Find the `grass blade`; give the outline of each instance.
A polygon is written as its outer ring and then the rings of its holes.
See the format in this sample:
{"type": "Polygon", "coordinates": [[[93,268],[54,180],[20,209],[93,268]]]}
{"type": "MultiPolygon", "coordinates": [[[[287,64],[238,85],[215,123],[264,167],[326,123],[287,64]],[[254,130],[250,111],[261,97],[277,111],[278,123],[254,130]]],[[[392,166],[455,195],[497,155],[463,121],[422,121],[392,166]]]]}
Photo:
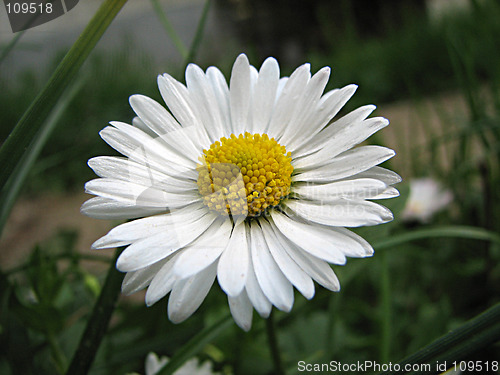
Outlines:
{"type": "Polygon", "coordinates": [[[72,85],[68,89],[60,99],[52,110],[47,120],[42,125],[41,129],[36,135],[19,162],[16,168],[11,175],[0,196],[0,237],[1,235],[13,206],[19,194],[23,184],[32,167],[60,119],[69,104],[83,86],[84,78],[80,78],[72,85]]]}
{"type": "Polygon", "coordinates": [[[187,59],[189,54],[187,49],[175,30],[170,23],[158,0],[150,0],[152,4],[153,8],[166,32],[169,37],[174,44],[177,50],[183,59],[187,59]]]}
{"type": "MultiPolygon", "coordinates": [[[[427,374],[438,373],[436,367],[436,363],[446,363],[450,365],[455,361],[457,362],[499,340],[500,338],[500,303],[499,303],[464,324],[458,328],[444,335],[417,352],[407,357],[397,364],[401,370],[384,372],[380,375],[407,374],[405,373],[420,374],[427,374]],[[403,371],[406,365],[415,366],[419,364],[426,364],[427,368],[420,365],[421,371],[403,371]]],[[[392,369],[397,370],[397,366],[392,365],[392,369]]]]}
{"type": "Polygon", "coordinates": [[[26,30],[25,30],[18,32],[11,40],[2,50],[0,54],[0,65],[1,65],[8,55],[13,49],[26,30]]]}
{"type": "Polygon", "coordinates": [[[195,59],[198,49],[201,43],[206,22],[211,3],[211,0],[206,0],[200,19],[198,23],[197,28],[186,59],[185,58],[184,68],[187,64],[195,59]]]}
{"type": "Polygon", "coordinates": [[[105,334],[120,293],[121,284],[125,274],[117,270],[115,266],[116,261],[124,248],[118,248],[115,253],[114,258],[109,268],[107,276],[98,299],[94,306],[92,313],[89,319],[77,349],[66,373],[68,375],[83,375],[87,374],[91,366],[100,344],[105,334]]]}
{"type": "Polygon", "coordinates": [[[438,227],[427,229],[416,230],[398,235],[382,240],[373,243],[373,248],[376,250],[387,248],[405,243],[416,240],[435,237],[451,237],[472,239],[490,241],[500,243],[500,237],[498,234],[479,228],[468,226],[444,226],[442,227],[438,227]]]}
{"type": "Polygon", "coordinates": [[[64,90],[77,74],[79,69],[109,25],[116,15],[126,2],[126,0],[105,0],[86,28],[65,56],[42,91],[35,99],[26,111],[0,149],[0,189],[4,187],[9,177],[23,156],[28,146],[37,133],[64,90]]]}

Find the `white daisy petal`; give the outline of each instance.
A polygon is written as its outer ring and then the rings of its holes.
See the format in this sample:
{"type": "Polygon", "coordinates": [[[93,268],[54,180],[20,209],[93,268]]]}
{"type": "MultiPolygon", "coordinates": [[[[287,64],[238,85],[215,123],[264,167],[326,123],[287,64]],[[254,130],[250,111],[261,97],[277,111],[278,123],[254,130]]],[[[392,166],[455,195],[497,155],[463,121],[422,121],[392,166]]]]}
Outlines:
{"type": "Polygon", "coordinates": [[[95,197],[84,202],[80,210],[83,214],[97,219],[116,220],[132,219],[149,215],[152,215],[164,212],[164,208],[139,206],[135,203],[124,202],[102,197],[95,197]]]}
{"type": "Polygon", "coordinates": [[[376,203],[369,201],[355,201],[344,199],[338,199],[338,200],[320,204],[297,200],[288,200],[285,205],[301,217],[309,221],[329,226],[340,226],[353,227],[375,225],[387,222],[393,219],[392,213],[386,208],[376,203]]]}
{"type": "Polygon", "coordinates": [[[143,95],[133,95],[129,98],[129,102],[133,110],[146,125],[157,134],[161,135],[171,131],[176,130],[181,128],[180,124],[176,121],[164,107],[154,100],[143,95]]]}
{"type": "Polygon", "coordinates": [[[281,310],[288,312],[292,307],[294,298],[292,285],[285,277],[272,257],[267,244],[262,233],[262,230],[258,224],[254,223],[250,226],[251,242],[251,253],[253,266],[257,279],[262,290],[271,303],[281,310]]]}
{"type": "Polygon", "coordinates": [[[127,124],[117,122],[113,122],[113,126],[108,126],[100,132],[101,137],[112,147],[125,156],[132,160],[170,176],[196,179],[195,163],[186,159],[180,157],[166,148],[160,139],[151,137],[140,130],[127,124]],[[173,164],[171,160],[177,160],[179,164],[173,164]]]}
{"type": "Polygon", "coordinates": [[[373,118],[344,127],[337,132],[325,145],[323,149],[299,159],[295,162],[296,168],[306,168],[309,166],[313,165],[317,167],[328,163],[332,158],[358,144],[377,131],[383,128],[389,124],[388,120],[380,117],[378,118],[373,118]]]}
{"type": "Polygon", "coordinates": [[[121,288],[122,292],[126,295],[130,295],[135,293],[143,289],[148,286],[155,275],[162,267],[166,262],[163,260],[144,268],[132,272],[128,272],[123,279],[121,288]]]}
{"type": "Polygon", "coordinates": [[[188,278],[204,269],[214,262],[220,255],[226,247],[229,241],[232,225],[229,221],[225,221],[221,224],[216,222],[209,228],[195,241],[194,241],[182,251],[175,263],[175,275],[180,279],[188,278]]]}
{"type": "Polygon", "coordinates": [[[396,173],[390,170],[380,167],[376,166],[364,171],[357,174],[352,178],[370,178],[377,179],[384,182],[387,185],[393,185],[398,183],[402,181],[402,178],[396,173]]]}
{"type": "Polygon", "coordinates": [[[288,79],[288,77],[283,77],[279,79],[278,85],[276,93],[275,103],[277,102],[282,93],[284,88],[287,83],[288,79]]]}
{"type": "Polygon", "coordinates": [[[137,116],[132,119],[132,125],[137,128],[149,135],[149,136],[154,137],[157,135],[154,131],[149,128],[138,116],[137,116]]]}
{"type": "Polygon", "coordinates": [[[228,301],[231,313],[237,325],[245,331],[249,331],[251,327],[252,321],[253,310],[252,305],[245,290],[243,290],[240,294],[234,297],[228,296],[228,301]]]}
{"type": "Polygon", "coordinates": [[[337,227],[332,229],[352,239],[357,242],[361,246],[355,247],[352,246],[344,248],[344,252],[346,256],[353,257],[368,257],[373,255],[374,251],[371,245],[364,239],[360,236],[350,230],[345,228],[341,228],[337,227]]]}
{"type": "Polygon", "coordinates": [[[148,186],[141,185],[126,181],[122,181],[109,178],[100,178],[89,181],[85,185],[85,191],[90,194],[94,194],[109,199],[143,207],[150,207],[164,210],[179,208],[196,202],[200,200],[199,192],[186,190],[184,193],[171,193],[148,186]]]}
{"type": "Polygon", "coordinates": [[[275,232],[267,221],[264,220],[260,222],[263,230],[265,239],[268,245],[270,252],[280,269],[288,280],[309,300],[313,297],[315,292],[314,288],[314,284],[310,276],[305,272],[292,260],[283,247],[284,240],[279,232],[275,232]]]}
{"type": "Polygon", "coordinates": [[[219,108],[221,119],[221,124],[224,129],[224,136],[228,137],[231,133],[231,119],[229,109],[229,89],[226,81],[223,75],[220,70],[214,67],[209,67],[206,74],[210,81],[212,85],[213,92],[216,98],[216,101],[219,108]]]}
{"type": "Polygon", "coordinates": [[[355,175],[381,163],[393,157],[395,154],[394,150],[379,146],[362,146],[345,152],[334,158],[328,164],[317,167],[314,165],[308,165],[303,170],[299,170],[299,173],[293,176],[292,181],[317,182],[326,182],[338,180],[355,175]]]}
{"type": "Polygon", "coordinates": [[[122,252],[117,261],[117,268],[122,271],[129,272],[145,267],[167,257],[192,242],[208,229],[215,219],[214,215],[208,214],[191,223],[175,223],[171,231],[165,231],[137,241],[132,244],[122,252]]]}
{"type": "Polygon", "coordinates": [[[189,64],[186,70],[186,83],[192,99],[203,121],[204,128],[207,130],[212,141],[218,140],[223,136],[227,135],[224,128],[223,122],[223,118],[220,112],[217,102],[217,98],[212,89],[212,84],[201,68],[194,64],[189,64]]]}
{"type": "Polygon", "coordinates": [[[245,224],[241,223],[234,228],[226,248],[223,252],[218,263],[218,270],[217,275],[218,281],[221,287],[229,296],[234,297],[240,295],[245,286],[248,272],[249,252],[245,224]]]}
{"type": "Polygon", "coordinates": [[[194,276],[176,281],[172,290],[168,303],[168,315],[170,320],[174,323],[179,323],[190,317],[202,303],[209,291],[215,279],[217,267],[215,263],[204,269],[194,276]]]}
{"type": "Polygon", "coordinates": [[[371,199],[388,199],[398,197],[400,194],[398,190],[396,188],[392,187],[389,187],[381,193],[375,196],[370,198],[371,199]]]}
{"type": "MultiPolygon", "coordinates": [[[[376,108],[374,105],[366,105],[355,110],[347,114],[341,118],[335,121],[330,125],[322,130],[318,135],[312,138],[309,142],[305,143],[302,147],[295,151],[296,155],[299,156],[310,154],[324,148],[327,142],[329,142],[335,135],[338,132],[345,127],[351,126],[351,124],[361,122],[367,118],[376,108]]],[[[353,135],[353,137],[357,135],[353,135]]]]}
{"type": "Polygon", "coordinates": [[[344,247],[358,245],[352,243],[343,238],[333,231],[329,231],[321,227],[302,223],[294,220],[279,212],[273,211],[271,216],[276,226],[283,235],[305,251],[313,255],[330,263],[337,264],[345,264],[346,260],[343,250],[344,247]]]}
{"type": "Polygon", "coordinates": [[[172,113],[183,128],[188,128],[193,127],[197,129],[198,138],[193,140],[201,149],[210,144],[210,140],[206,131],[202,126],[196,114],[196,109],[193,105],[188,90],[184,85],[177,81],[168,74],[164,74],[163,76],[158,76],[158,85],[163,99],[172,113]]]}
{"type": "Polygon", "coordinates": [[[145,186],[153,186],[164,191],[172,193],[180,193],[192,190],[198,190],[196,184],[191,181],[165,175],[157,171],[138,163],[125,158],[101,156],[90,159],[87,163],[99,177],[115,179],[125,181],[132,181],[137,184],[145,186]]]}
{"type": "Polygon", "coordinates": [[[363,199],[372,198],[381,194],[387,189],[387,185],[383,182],[376,179],[363,178],[359,179],[354,179],[338,181],[325,184],[315,184],[297,183],[294,187],[294,193],[306,199],[321,202],[335,201],[341,198],[348,199],[363,199]]]}
{"type": "Polygon", "coordinates": [[[287,125],[291,121],[295,105],[295,100],[302,95],[303,89],[309,80],[310,78],[310,64],[305,64],[295,70],[286,82],[275,105],[268,129],[268,133],[270,137],[277,138],[283,134],[287,125]]]}
{"type": "Polygon", "coordinates": [[[166,259],[157,263],[163,263],[162,267],[158,270],[152,279],[146,293],[145,300],[147,306],[151,306],[171,291],[176,280],[173,270],[174,263],[178,257],[178,254],[174,254],[173,256],[166,259]]]}
{"type": "Polygon", "coordinates": [[[330,67],[324,67],[311,78],[302,94],[294,104],[294,110],[291,119],[285,128],[284,133],[279,139],[279,141],[290,146],[293,150],[293,142],[297,137],[302,138],[302,133],[307,132],[310,125],[307,120],[314,111],[329,78],[330,72],[330,67]]]}
{"type": "Polygon", "coordinates": [[[247,121],[250,104],[250,86],[251,88],[250,67],[249,62],[245,54],[240,54],[236,60],[233,66],[230,83],[230,108],[232,128],[232,132],[237,135],[244,133],[247,121]]]}
{"type": "Polygon", "coordinates": [[[264,61],[260,70],[258,80],[254,90],[252,106],[253,116],[252,114],[253,125],[251,129],[247,129],[247,131],[258,133],[265,133],[273,111],[275,98],[279,80],[279,66],[277,61],[273,58],[269,58],[264,61]]]}
{"type": "Polygon", "coordinates": [[[300,137],[296,137],[287,148],[294,153],[295,157],[303,155],[312,152],[310,148],[311,141],[328,123],[341,109],[354,93],[357,89],[357,85],[349,85],[341,89],[333,90],[326,94],[317,102],[315,110],[311,111],[310,115],[306,120],[309,125],[305,128],[300,137]],[[305,151],[299,151],[302,147],[305,151]]]}
{"type": "MultiPolygon", "coordinates": [[[[272,304],[263,292],[257,280],[252,262],[249,262],[249,266],[246,284],[245,289],[249,299],[256,310],[261,316],[267,318],[270,313],[272,308],[272,304]]],[[[246,223],[246,225],[248,232],[250,229],[246,223]]]]}
{"type": "Polygon", "coordinates": [[[122,224],[114,228],[107,234],[95,242],[91,247],[96,249],[109,248],[128,245],[143,238],[146,238],[161,232],[168,231],[175,231],[177,226],[194,222],[204,215],[207,211],[206,207],[199,202],[167,214],[153,216],[135,220],[127,223],[122,224]]]}
{"type": "Polygon", "coordinates": [[[340,290],[340,284],[338,279],[330,266],[324,261],[309,254],[304,252],[288,240],[285,249],[292,259],[310,276],[317,282],[328,290],[335,291],[340,290]]]}

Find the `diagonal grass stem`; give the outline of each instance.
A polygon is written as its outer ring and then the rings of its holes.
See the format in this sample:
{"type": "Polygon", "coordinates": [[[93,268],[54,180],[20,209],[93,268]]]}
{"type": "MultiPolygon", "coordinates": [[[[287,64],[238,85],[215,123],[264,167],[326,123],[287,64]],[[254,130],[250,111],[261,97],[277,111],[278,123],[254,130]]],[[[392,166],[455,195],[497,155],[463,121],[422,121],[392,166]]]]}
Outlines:
{"type": "Polygon", "coordinates": [[[49,115],[51,110],[68,85],[76,76],[80,68],[111,22],[126,2],[126,0],[105,0],[101,6],[80,36],[63,59],[42,91],[35,99],[14,128],[0,149],[0,190],[4,187],[13,171],[25,153],[26,149],[36,135],[42,125],[49,115]]]}
{"type": "Polygon", "coordinates": [[[66,375],[83,375],[87,374],[91,366],[101,342],[105,334],[120,293],[120,289],[124,274],[119,271],[115,268],[116,261],[124,248],[118,248],[115,253],[114,259],[110,266],[106,279],[102,288],[101,293],[95,305],[82,336],[78,347],[67,370],[66,375]]]}
{"type": "Polygon", "coordinates": [[[381,375],[391,375],[408,373],[417,374],[432,374],[440,372],[435,368],[436,363],[442,363],[446,362],[450,364],[465,358],[470,355],[481,350],[494,343],[500,339],[500,302],[494,306],[467,322],[458,328],[444,335],[420,350],[399,362],[400,371],[390,371],[381,373],[381,375]],[[418,364],[428,364],[427,368],[421,367],[425,371],[401,371],[410,364],[410,368],[418,364]]]}

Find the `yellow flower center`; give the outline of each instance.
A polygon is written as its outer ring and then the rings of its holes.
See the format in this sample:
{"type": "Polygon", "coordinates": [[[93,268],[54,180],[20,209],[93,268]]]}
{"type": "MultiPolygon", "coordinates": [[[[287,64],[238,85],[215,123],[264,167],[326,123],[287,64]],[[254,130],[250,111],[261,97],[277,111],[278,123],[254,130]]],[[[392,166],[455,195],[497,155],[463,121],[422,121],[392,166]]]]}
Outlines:
{"type": "Polygon", "coordinates": [[[209,149],[204,150],[197,167],[198,175],[198,188],[207,207],[224,215],[256,217],[262,214],[267,208],[276,206],[285,197],[290,193],[291,177],[293,170],[291,163],[291,153],[286,151],[285,147],[278,144],[274,138],[269,139],[268,134],[251,134],[247,132],[238,136],[231,134],[230,138],[223,137],[211,145],[209,149]]]}

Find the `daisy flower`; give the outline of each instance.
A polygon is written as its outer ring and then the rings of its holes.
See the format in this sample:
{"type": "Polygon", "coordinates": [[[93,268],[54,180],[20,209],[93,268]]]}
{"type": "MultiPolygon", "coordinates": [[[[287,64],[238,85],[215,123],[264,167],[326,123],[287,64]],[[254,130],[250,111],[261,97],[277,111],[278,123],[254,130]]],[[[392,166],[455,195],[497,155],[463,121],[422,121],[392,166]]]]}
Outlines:
{"type": "Polygon", "coordinates": [[[346,228],[378,224],[393,220],[390,210],[370,200],[395,197],[399,193],[391,186],[401,180],[395,172],[376,166],[395,155],[394,150],[374,145],[352,148],[389,123],[384,117],[367,118],[376,107],[369,105],[361,107],[333,121],[340,110],[357,89],[355,84],[323,93],[331,71],[327,66],[311,76],[309,63],[302,65],[288,77],[280,78],[278,62],[273,58],[266,59],[259,70],[249,64],[247,57],[242,53],[233,64],[229,86],[218,68],[210,67],[205,71],[191,63],[186,70],[186,86],[165,73],[158,77],[159,91],[169,110],[150,98],[140,95],[130,96],[130,104],[137,115],[131,124],[112,122],[100,132],[101,137],[125,157],[95,157],[87,162],[99,177],[86,183],[86,192],[97,196],[84,203],[81,209],[84,214],[101,219],[136,219],[116,227],[93,244],[93,248],[99,249],[127,246],[117,261],[117,268],[126,274],[121,289],[127,295],[147,287],[146,304],[151,305],[168,294],[168,317],[175,323],[184,321],[201,305],[216,279],[228,298],[230,310],[237,324],[245,330],[250,330],[253,309],[266,318],[274,307],[289,312],[294,302],[294,287],[308,300],[315,294],[314,281],[332,291],[339,291],[339,282],[330,265],[344,265],[347,257],[364,257],[373,255],[373,248],[362,238],[346,228]]]}
{"type": "Polygon", "coordinates": [[[431,178],[418,178],[410,181],[410,192],[404,209],[402,213],[402,219],[408,221],[416,221],[424,223],[429,222],[432,216],[450,204],[453,199],[452,193],[448,190],[444,189],[442,185],[437,181],[431,178]]]}
{"type": "MultiPolygon", "coordinates": [[[[173,373],[173,375],[218,375],[219,373],[213,372],[212,367],[210,362],[206,361],[200,366],[199,362],[197,358],[193,358],[183,364],[180,368],[173,373]]],[[[145,375],[155,375],[169,362],[169,358],[163,355],[160,359],[155,353],[151,352],[146,356],[145,367],[145,375]]],[[[133,375],[138,375],[136,374],[130,374],[133,375]]]]}

